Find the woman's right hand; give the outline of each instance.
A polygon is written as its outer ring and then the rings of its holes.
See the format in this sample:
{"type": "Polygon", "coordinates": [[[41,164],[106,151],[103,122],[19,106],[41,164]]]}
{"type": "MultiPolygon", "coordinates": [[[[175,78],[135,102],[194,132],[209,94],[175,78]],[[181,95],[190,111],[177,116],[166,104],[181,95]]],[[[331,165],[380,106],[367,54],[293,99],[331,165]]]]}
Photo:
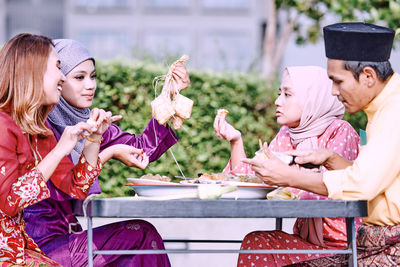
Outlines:
{"type": "Polygon", "coordinates": [[[214,121],[214,130],[217,136],[222,139],[232,142],[238,141],[241,137],[241,133],[240,131],[236,129],[225,120],[225,114],[217,114],[214,121]]]}
{"type": "Polygon", "coordinates": [[[86,131],[91,134],[93,126],[90,124],[86,122],[79,122],[79,123],[73,126],[67,126],[64,130],[64,131],[59,140],[55,148],[56,151],[64,156],[65,156],[69,155],[75,146],[77,142],[84,138],[85,137],[83,133],[86,131]]]}

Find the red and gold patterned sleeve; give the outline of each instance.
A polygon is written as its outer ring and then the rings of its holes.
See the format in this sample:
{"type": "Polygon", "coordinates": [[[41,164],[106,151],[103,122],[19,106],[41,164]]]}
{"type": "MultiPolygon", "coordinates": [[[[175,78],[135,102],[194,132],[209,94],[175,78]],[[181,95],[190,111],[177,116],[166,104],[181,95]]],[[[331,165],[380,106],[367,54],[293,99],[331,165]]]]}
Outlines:
{"type": "Polygon", "coordinates": [[[82,154],[74,170],[75,174],[75,188],[74,192],[71,192],[70,195],[75,198],[86,198],[90,187],[94,182],[100,173],[102,167],[102,163],[98,157],[97,165],[94,167],[90,165],[82,154]]]}
{"type": "MultiPolygon", "coordinates": [[[[92,166],[88,163],[83,155],[82,155],[76,166],[75,166],[68,157],[64,157],[60,162],[50,178],[50,179],[57,188],[74,198],[82,199],[87,197],[90,188],[98,176],[103,166],[98,158],[96,166],[92,166]]],[[[45,138],[38,139],[38,147],[42,156],[46,155],[57,145],[57,141],[53,134],[45,138]]]]}
{"type": "Polygon", "coordinates": [[[34,168],[34,161],[27,138],[11,118],[3,112],[0,112],[0,124],[4,126],[0,128],[0,212],[12,217],[19,213],[24,208],[49,197],[49,190],[48,190],[41,172],[34,168]]]}
{"type": "Polygon", "coordinates": [[[95,167],[88,163],[83,155],[82,155],[78,163],[74,166],[72,162],[66,157],[62,160],[51,177],[50,178],[54,185],[62,191],[67,194],[74,198],[83,199],[87,197],[90,187],[94,182],[100,173],[102,166],[99,158],[95,167]]]}
{"type": "Polygon", "coordinates": [[[43,176],[41,172],[38,169],[34,168],[21,177],[19,177],[17,181],[12,184],[11,190],[12,191],[8,194],[6,204],[10,207],[5,209],[6,213],[16,213],[20,210],[47,198],[51,195],[50,194],[43,176]]]}

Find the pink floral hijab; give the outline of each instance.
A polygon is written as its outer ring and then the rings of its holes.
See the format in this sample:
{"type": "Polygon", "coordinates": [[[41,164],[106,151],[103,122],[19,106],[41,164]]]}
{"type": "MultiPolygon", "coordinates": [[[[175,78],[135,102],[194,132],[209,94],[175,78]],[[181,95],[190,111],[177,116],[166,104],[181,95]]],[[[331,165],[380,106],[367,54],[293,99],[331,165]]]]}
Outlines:
{"type": "Polygon", "coordinates": [[[336,97],[331,95],[332,87],[332,82],[328,77],[327,72],[324,68],[316,66],[297,66],[295,67],[287,67],[286,69],[293,86],[292,90],[296,95],[297,100],[302,110],[302,114],[299,126],[292,128],[289,127],[289,132],[293,145],[298,149],[314,149],[318,148],[317,139],[329,126],[334,120],[343,118],[345,109],[342,103],[336,97]]]}

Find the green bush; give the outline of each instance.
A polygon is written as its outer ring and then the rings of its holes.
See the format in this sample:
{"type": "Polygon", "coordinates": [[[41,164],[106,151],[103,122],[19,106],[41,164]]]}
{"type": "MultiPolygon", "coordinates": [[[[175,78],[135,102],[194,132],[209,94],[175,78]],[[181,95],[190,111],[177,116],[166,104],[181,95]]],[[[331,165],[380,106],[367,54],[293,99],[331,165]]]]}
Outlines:
{"type": "MultiPolygon", "coordinates": [[[[194,70],[190,72],[191,86],[181,93],[194,101],[194,105],[191,118],[185,122],[182,128],[176,131],[180,141],[171,148],[184,174],[188,177],[195,177],[202,172],[213,173],[220,172],[226,165],[230,152],[230,146],[228,142],[219,139],[214,135],[213,122],[217,109],[224,108],[229,110],[227,121],[233,124],[236,128],[241,130],[245,145],[245,149],[250,157],[258,148],[258,139],[269,142],[277,132],[279,127],[275,121],[274,101],[276,97],[279,84],[275,82],[268,86],[265,80],[261,79],[254,75],[239,73],[216,73],[209,71],[198,71],[194,70]]],[[[109,110],[116,114],[120,114],[124,117],[118,124],[123,131],[140,134],[146,126],[151,116],[151,109],[150,102],[154,99],[153,78],[167,73],[167,68],[159,65],[137,61],[128,63],[115,62],[96,62],[98,81],[98,86],[94,106],[109,110]]],[[[159,160],[149,164],[145,171],[134,168],[130,168],[113,159],[105,165],[100,176],[104,196],[111,196],[132,195],[132,191],[125,186],[127,177],[139,177],[147,173],[166,175],[172,178],[180,172],[170,152],[166,152],[159,160]]],[[[362,115],[357,114],[347,117],[351,123],[354,116],[355,128],[365,128],[362,115]]],[[[156,90],[159,95],[161,87],[161,83],[156,90]]]]}

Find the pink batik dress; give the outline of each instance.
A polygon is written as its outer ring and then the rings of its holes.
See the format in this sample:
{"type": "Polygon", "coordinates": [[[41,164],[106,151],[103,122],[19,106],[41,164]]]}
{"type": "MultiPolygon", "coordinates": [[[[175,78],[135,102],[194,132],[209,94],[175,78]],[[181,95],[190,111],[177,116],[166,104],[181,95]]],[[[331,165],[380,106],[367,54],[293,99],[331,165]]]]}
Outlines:
{"type": "MultiPolygon", "coordinates": [[[[299,232],[304,222],[304,218],[298,218],[294,226],[293,235],[280,231],[258,231],[247,234],[240,248],[244,250],[261,249],[321,249],[322,247],[300,237],[299,232]]],[[[356,132],[348,122],[338,119],[334,121],[318,139],[318,148],[331,150],[349,160],[353,160],[358,156],[360,139],[356,132]]],[[[311,254],[239,254],[238,266],[281,266],[321,257],[327,255],[311,254]]],[[[343,249],[347,247],[346,226],[344,218],[322,218],[324,248],[331,249],[343,249]]],[[[269,145],[270,150],[278,152],[283,152],[295,149],[291,141],[288,127],[282,126],[279,132],[269,145]]],[[[231,171],[230,162],[224,169],[224,173],[254,173],[248,164],[241,164],[231,171]]],[[[299,194],[299,199],[328,199],[327,197],[293,188],[291,189],[294,194],[299,194]]],[[[356,218],[356,227],[362,224],[361,218],[356,218]]]]}

